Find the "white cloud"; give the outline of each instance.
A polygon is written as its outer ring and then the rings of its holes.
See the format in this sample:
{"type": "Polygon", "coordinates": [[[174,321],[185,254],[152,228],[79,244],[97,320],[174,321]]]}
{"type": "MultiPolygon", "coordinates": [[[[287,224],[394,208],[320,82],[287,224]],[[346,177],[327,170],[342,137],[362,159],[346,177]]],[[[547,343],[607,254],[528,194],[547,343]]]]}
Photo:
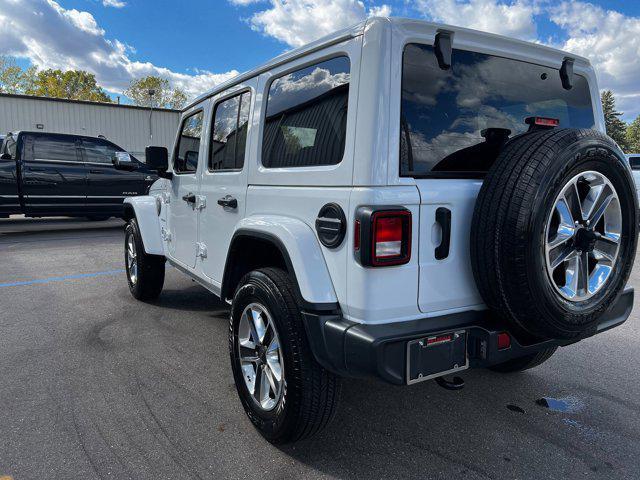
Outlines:
{"type": "Polygon", "coordinates": [[[154,65],[149,62],[134,61],[127,56],[136,50],[117,40],[110,40],[91,14],[73,9],[65,9],[53,0],[0,0],[0,54],[11,55],[28,59],[39,68],[81,69],[94,73],[100,86],[112,92],[122,92],[132,79],[148,75],[155,75],[167,78],[172,85],[184,89],[189,97],[193,97],[239,73],[235,71],[217,74],[207,71],[198,71],[196,75],[190,75],[154,65]],[[8,16],[2,12],[12,12],[8,16]]]}
{"type": "MultiPolygon", "coordinates": [[[[270,0],[270,7],[254,14],[249,20],[253,29],[275,38],[293,47],[300,46],[322,37],[340,29],[345,28],[364,20],[371,14],[388,15],[391,10],[389,6],[374,7],[368,12],[361,0],[329,0],[321,2],[314,0],[270,0]]],[[[236,4],[244,0],[235,0],[236,4]]]]}
{"type": "Polygon", "coordinates": [[[380,6],[374,6],[370,8],[368,16],[372,17],[388,17],[392,15],[392,9],[389,5],[385,4],[384,4],[380,6]]]}
{"type": "Polygon", "coordinates": [[[119,0],[103,0],[102,2],[103,6],[108,7],[118,8],[122,8],[126,6],[126,2],[119,0]]]}
{"type": "Polygon", "coordinates": [[[595,67],[601,88],[613,90],[619,100],[618,108],[626,113],[625,117],[629,120],[640,114],[640,18],[627,16],[612,10],[607,11],[600,7],[589,3],[574,1],[566,1],[549,10],[550,19],[567,33],[568,37],[560,48],[589,58],[595,67]]]}
{"type": "Polygon", "coordinates": [[[416,7],[424,16],[434,21],[528,40],[535,40],[537,33],[536,24],[534,16],[537,11],[536,5],[531,0],[517,0],[506,3],[495,0],[417,0],[416,7]]]}

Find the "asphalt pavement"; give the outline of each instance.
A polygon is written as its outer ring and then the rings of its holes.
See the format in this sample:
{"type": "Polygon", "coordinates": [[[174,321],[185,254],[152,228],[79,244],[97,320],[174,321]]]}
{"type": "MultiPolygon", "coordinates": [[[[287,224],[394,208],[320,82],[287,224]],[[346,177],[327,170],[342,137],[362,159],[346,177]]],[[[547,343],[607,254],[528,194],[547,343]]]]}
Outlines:
{"type": "MultiPolygon", "coordinates": [[[[640,479],[640,345],[638,300],[631,318],[619,328],[558,351],[546,364],[525,373],[506,376],[488,371],[463,372],[466,386],[461,392],[447,392],[431,381],[404,388],[367,380],[345,380],[339,412],[330,427],[314,438],[292,445],[277,448],[264,441],[247,420],[235,391],[227,351],[228,307],[174,269],[168,269],[165,289],[157,302],[139,303],[129,294],[123,269],[123,224],[119,219],[93,223],[71,219],[35,220],[19,219],[0,220],[0,478],[27,479],[245,479],[329,478],[558,479],[640,479]],[[549,397],[552,409],[535,403],[543,397],[549,397]]],[[[640,288],[640,270],[635,269],[630,284],[640,288]]]]}

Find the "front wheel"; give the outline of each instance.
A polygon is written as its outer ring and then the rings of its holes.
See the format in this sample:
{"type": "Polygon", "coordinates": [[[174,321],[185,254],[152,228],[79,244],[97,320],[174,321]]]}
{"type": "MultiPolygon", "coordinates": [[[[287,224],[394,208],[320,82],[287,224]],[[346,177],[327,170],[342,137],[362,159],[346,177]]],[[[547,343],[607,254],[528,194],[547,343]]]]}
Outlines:
{"type": "Polygon", "coordinates": [[[307,340],[292,280],[283,270],[266,268],[251,272],[242,279],[234,297],[230,321],[229,342],[231,364],[238,394],[248,417],[260,433],[271,443],[283,443],[299,440],[313,435],[326,426],[333,416],[338,402],[340,387],[340,379],[320,366],[314,358],[307,340]]]}
{"type": "Polygon", "coordinates": [[[127,278],[130,291],[133,296],[139,300],[149,300],[157,298],[161,292],[164,284],[165,268],[165,257],[156,255],[152,255],[145,253],[141,235],[136,219],[134,218],[127,223],[125,230],[125,261],[127,278]]]}

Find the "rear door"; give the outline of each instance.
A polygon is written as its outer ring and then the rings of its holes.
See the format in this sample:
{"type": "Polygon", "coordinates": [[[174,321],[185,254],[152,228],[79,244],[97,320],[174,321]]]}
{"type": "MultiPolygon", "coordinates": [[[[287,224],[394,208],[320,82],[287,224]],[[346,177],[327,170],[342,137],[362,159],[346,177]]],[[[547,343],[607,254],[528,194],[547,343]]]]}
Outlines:
{"type": "Polygon", "coordinates": [[[225,92],[214,100],[207,165],[203,165],[200,195],[206,202],[206,208],[200,216],[199,241],[207,247],[207,255],[203,260],[203,273],[217,283],[221,283],[229,244],[236,225],[244,214],[247,185],[247,170],[245,166],[245,157],[248,135],[250,112],[257,79],[253,79],[232,93],[225,92]]]}
{"type": "Polygon", "coordinates": [[[21,155],[22,192],[25,205],[25,214],[58,214],[62,215],[83,213],[86,199],[87,172],[80,153],[80,144],[76,137],[67,135],[47,134],[24,134],[21,155]]]}
{"type": "Polygon", "coordinates": [[[563,89],[558,68],[462,49],[453,49],[453,63],[449,69],[440,68],[433,47],[425,44],[410,43],[404,47],[402,61],[400,137],[400,176],[415,182],[420,194],[419,309],[426,313],[481,307],[483,302],[477,290],[471,266],[470,247],[470,234],[476,200],[484,177],[509,139],[528,131],[527,117],[547,117],[557,119],[561,127],[578,128],[596,128],[589,85],[586,77],[576,73],[572,90],[563,89]]]}
{"type": "Polygon", "coordinates": [[[92,211],[110,213],[119,213],[122,208],[122,202],[125,197],[144,194],[144,176],[136,170],[117,170],[112,163],[116,153],[125,151],[116,145],[104,139],[96,138],[82,138],[82,151],[88,175],[87,209],[92,211]]]}

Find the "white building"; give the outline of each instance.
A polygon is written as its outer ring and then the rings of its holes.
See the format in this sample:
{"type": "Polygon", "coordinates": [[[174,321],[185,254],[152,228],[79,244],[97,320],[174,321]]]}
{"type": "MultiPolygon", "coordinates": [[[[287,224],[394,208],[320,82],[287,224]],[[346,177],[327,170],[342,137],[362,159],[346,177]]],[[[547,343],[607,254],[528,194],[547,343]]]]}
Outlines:
{"type": "Polygon", "coordinates": [[[128,105],[81,101],[20,95],[0,94],[0,136],[12,131],[25,130],[75,134],[93,136],[103,136],[131,153],[144,162],[144,148],[149,145],[165,146],[171,150],[175,137],[180,115],[179,110],[153,109],[152,114],[149,108],[128,105]]]}

